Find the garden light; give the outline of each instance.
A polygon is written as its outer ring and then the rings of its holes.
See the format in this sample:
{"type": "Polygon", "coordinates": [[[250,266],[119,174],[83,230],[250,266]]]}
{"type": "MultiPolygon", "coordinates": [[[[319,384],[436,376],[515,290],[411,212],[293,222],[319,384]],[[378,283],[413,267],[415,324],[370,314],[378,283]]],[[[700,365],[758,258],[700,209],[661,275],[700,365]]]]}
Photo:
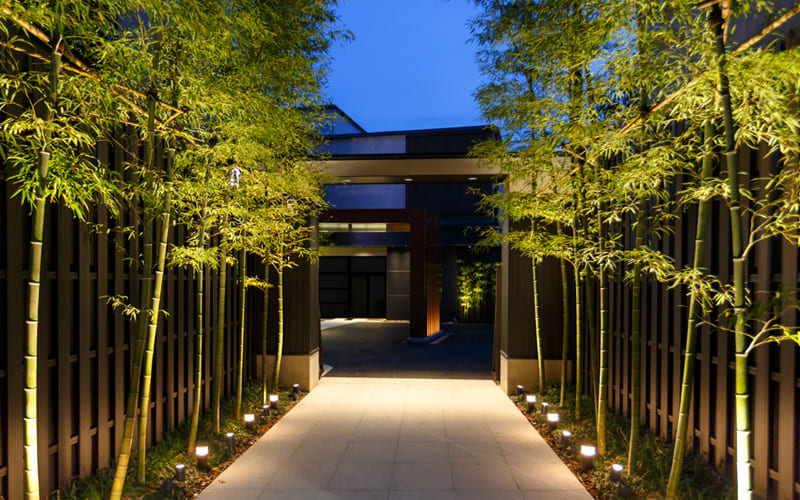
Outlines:
{"type": "Polygon", "coordinates": [[[252,431],[254,428],[255,418],[255,414],[251,413],[248,413],[244,414],[244,420],[246,428],[248,431],[252,431]]]}
{"type": "Polygon", "coordinates": [[[270,404],[266,404],[262,406],[262,408],[261,417],[263,421],[267,421],[269,417],[270,413],[270,404]]]}
{"type": "Polygon", "coordinates": [[[549,403],[545,402],[543,402],[542,401],[540,410],[542,415],[546,415],[549,405],[549,403]]]}
{"type": "Polygon", "coordinates": [[[527,411],[530,415],[534,412],[537,399],[536,395],[528,395],[526,396],[527,404],[527,411]]]}
{"type": "Polygon", "coordinates": [[[209,448],[207,445],[197,445],[195,451],[197,461],[197,465],[198,469],[203,470],[209,470],[208,460],[209,448]]]}
{"type": "Polygon", "coordinates": [[[226,433],[226,443],[229,448],[233,448],[234,444],[234,434],[233,432],[230,432],[226,433]]]}
{"type": "Polygon", "coordinates": [[[292,397],[295,401],[299,395],[300,389],[300,388],[299,384],[294,384],[292,390],[292,397]]]}
{"type": "Polygon", "coordinates": [[[613,482],[621,482],[621,475],[624,468],[621,464],[613,464],[610,469],[609,476],[609,480],[613,482]]]}
{"type": "Polygon", "coordinates": [[[560,418],[558,413],[547,413],[548,429],[552,432],[555,430],[560,418]]]}
{"type": "Polygon", "coordinates": [[[277,409],[278,405],[279,398],[278,394],[271,394],[269,397],[269,405],[270,409],[277,409]]]}
{"type": "Polygon", "coordinates": [[[517,392],[518,397],[524,393],[524,386],[520,385],[518,385],[516,386],[517,392]]]}
{"type": "Polygon", "coordinates": [[[174,478],[176,482],[180,482],[180,483],[184,482],[186,478],[185,469],[185,465],[183,464],[176,464],[175,469],[175,474],[174,478]]]}
{"type": "Polygon", "coordinates": [[[571,432],[567,430],[563,430],[561,433],[561,446],[565,448],[565,449],[569,447],[572,434],[571,432]]]}
{"type": "Polygon", "coordinates": [[[592,469],[593,465],[593,461],[596,454],[596,447],[592,445],[581,445],[580,449],[581,459],[581,470],[586,471],[592,469]]]}

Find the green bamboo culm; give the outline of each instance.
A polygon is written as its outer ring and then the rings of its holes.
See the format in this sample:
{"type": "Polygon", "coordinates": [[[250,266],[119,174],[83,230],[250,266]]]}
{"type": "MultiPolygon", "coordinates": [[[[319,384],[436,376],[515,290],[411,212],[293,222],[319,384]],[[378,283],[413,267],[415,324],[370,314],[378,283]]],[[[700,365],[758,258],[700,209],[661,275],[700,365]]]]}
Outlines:
{"type": "MultiPolygon", "coordinates": [[[[37,395],[38,391],[38,328],[43,240],[46,211],[46,187],[48,176],[52,135],[52,129],[47,126],[43,150],[39,152],[38,165],[38,176],[31,220],[30,260],[26,325],[25,383],[24,391],[25,399],[24,434],[24,470],[25,480],[24,495],[27,500],[39,500],[40,494],[39,489],[37,395]]],[[[57,43],[51,52],[50,75],[50,84],[46,92],[47,105],[45,111],[44,122],[52,121],[57,105],[61,64],[61,56],[57,43]]]]}
{"type": "MultiPolygon", "coordinates": [[[[205,266],[201,261],[199,268],[196,272],[197,289],[196,302],[196,323],[194,383],[192,402],[192,413],[189,438],[187,446],[187,454],[193,454],[196,444],[198,429],[202,388],[203,341],[204,321],[204,300],[205,266]]],[[[206,200],[202,208],[199,236],[199,244],[201,248],[205,248],[205,228],[206,200]]]]}
{"type": "MultiPolygon", "coordinates": [[[[689,299],[689,307],[684,364],[680,397],[678,422],[676,426],[672,463],[668,481],[666,495],[667,499],[676,499],[681,473],[686,451],[690,404],[692,397],[697,338],[697,327],[701,319],[701,306],[695,291],[691,289],[689,299]]],[[[693,271],[704,271],[703,262],[705,250],[707,228],[710,215],[710,200],[702,200],[699,204],[697,215],[697,224],[693,262],[693,271]]],[[[704,128],[705,153],[703,158],[701,178],[701,184],[705,184],[711,179],[713,163],[713,148],[715,133],[715,127],[711,121],[706,121],[704,128]]]]}
{"type": "MultiPolygon", "coordinates": [[[[155,296],[151,261],[146,267],[145,271],[147,278],[146,293],[147,297],[142,307],[148,304],[148,313],[140,317],[143,325],[147,317],[147,334],[145,338],[145,347],[143,363],[144,377],[140,391],[138,448],[139,456],[137,474],[137,479],[140,483],[145,481],[145,460],[147,444],[147,417],[149,410],[150,372],[152,368],[152,352],[156,340],[152,340],[153,346],[150,345],[150,328],[155,315],[157,324],[158,309],[154,309],[153,305],[161,301],[154,301],[155,296]]],[[[156,103],[155,82],[151,75],[150,85],[152,89],[147,98],[148,107],[147,136],[145,143],[145,161],[147,184],[152,186],[155,167],[155,135],[156,103]]],[[[145,239],[145,244],[149,247],[147,252],[152,260],[152,247],[161,244],[154,241],[151,233],[145,239]]],[[[157,69],[160,59],[160,43],[156,43],[153,58],[153,66],[157,69]]],[[[146,232],[152,231],[153,224],[152,220],[146,220],[146,232]]],[[[171,174],[167,173],[168,180],[171,174]]]]}
{"type": "Polygon", "coordinates": [[[220,259],[218,308],[217,309],[217,322],[215,336],[215,354],[214,371],[212,381],[212,396],[213,414],[214,432],[219,434],[220,430],[220,408],[221,400],[224,354],[225,322],[225,308],[227,272],[227,257],[224,247],[224,242],[221,242],[220,247],[221,252],[220,259]]]}
{"type": "Polygon", "coordinates": [[[147,432],[150,404],[150,394],[154,353],[160,312],[160,304],[162,292],[167,250],[169,238],[172,184],[172,167],[174,160],[175,150],[170,148],[167,152],[165,187],[166,193],[160,216],[161,231],[158,241],[158,250],[153,291],[152,295],[146,348],[144,360],[144,371],[142,381],[140,404],[138,453],[139,452],[137,479],[141,482],[145,482],[145,473],[147,441],[147,432]]]}
{"type": "MultiPolygon", "coordinates": [[[[205,300],[204,296],[205,278],[205,265],[201,259],[196,276],[197,284],[196,307],[196,327],[194,381],[192,405],[192,413],[189,438],[187,446],[187,454],[193,454],[197,438],[202,390],[202,378],[204,331],[204,318],[205,300]]],[[[198,237],[198,245],[205,250],[206,228],[206,219],[208,207],[207,195],[203,194],[203,204],[200,214],[200,225],[198,237]]],[[[206,167],[203,183],[207,182],[209,173],[206,167]]]]}
{"type": "Polygon", "coordinates": [[[283,253],[281,249],[280,258],[281,264],[277,271],[278,275],[278,323],[277,346],[273,374],[272,390],[277,390],[279,381],[283,350],[284,338],[284,291],[283,286],[284,284],[283,253]]]}
{"type": "Polygon", "coordinates": [[[582,370],[583,370],[581,353],[582,329],[581,276],[580,276],[578,244],[579,232],[580,214],[582,210],[581,196],[579,192],[575,197],[576,215],[573,221],[574,250],[574,263],[573,267],[574,277],[575,307],[575,417],[578,421],[582,419],[581,401],[582,391],[582,370]]]}
{"type": "Polygon", "coordinates": [[[240,320],[239,337],[236,392],[236,421],[240,420],[241,415],[243,380],[244,358],[245,337],[246,291],[245,278],[246,280],[246,253],[244,247],[240,250],[239,263],[240,302],[240,320]]]}
{"type": "MultiPolygon", "coordinates": [[[[545,372],[540,323],[539,290],[537,274],[537,258],[531,258],[533,290],[535,338],[536,340],[538,369],[539,387],[539,393],[544,395],[545,387],[545,372]]],[[[531,221],[532,227],[531,234],[533,239],[535,231],[535,222],[531,221]]]]}
{"type": "Polygon", "coordinates": [[[738,155],[736,147],[724,36],[724,22],[720,5],[715,3],[709,15],[709,26],[715,38],[715,49],[717,60],[719,101],[722,107],[729,196],[733,274],[735,325],[735,389],[737,489],[737,499],[748,500],[752,497],[750,435],[747,349],[748,345],[747,329],[745,316],[746,308],[746,259],[743,253],[745,240],[743,232],[743,216],[740,203],[739,168],[738,155]]]}
{"type": "MultiPolygon", "coordinates": [[[[569,293],[567,277],[566,260],[562,258],[560,262],[562,299],[562,340],[560,401],[559,405],[562,407],[566,404],[566,391],[568,360],[568,351],[569,341],[568,337],[569,331],[569,293]]],[[[560,222],[556,224],[557,234],[560,239],[563,235],[563,230],[560,222]]]]}
{"type": "MultiPolygon", "coordinates": [[[[131,363],[131,373],[123,434],[110,496],[110,500],[119,500],[122,494],[127,473],[133,444],[133,438],[137,411],[140,394],[142,366],[143,361],[149,321],[149,310],[152,288],[153,246],[152,223],[147,214],[147,202],[142,198],[143,220],[143,249],[142,258],[143,262],[140,280],[139,299],[140,309],[137,319],[137,332],[134,350],[131,363]]],[[[151,95],[148,99],[147,137],[145,143],[145,164],[146,170],[143,177],[146,192],[150,190],[152,185],[152,169],[153,163],[155,119],[155,99],[151,95]]],[[[156,50],[154,56],[156,62],[160,52],[156,50]]],[[[135,214],[137,208],[132,208],[135,214]]]]}
{"type": "MultiPolygon", "coordinates": [[[[608,310],[607,300],[608,290],[606,270],[601,263],[599,271],[599,308],[600,306],[598,375],[597,390],[597,452],[601,455],[605,456],[607,452],[606,442],[607,438],[608,386],[608,310]]],[[[605,238],[604,227],[601,214],[602,210],[602,205],[597,215],[600,248],[601,252],[605,251],[605,238]]]]}
{"type": "MultiPolygon", "coordinates": [[[[631,349],[631,421],[628,456],[628,476],[636,474],[637,457],[641,422],[641,336],[642,331],[641,292],[643,283],[642,276],[642,263],[638,261],[634,264],[632,288],[631,349]]],[[[637,249],[643,248],[645,243],[647,227],[647,199],[643,197],[638,203],[635,245],[637,249]]]]}
{"type": "Polygon", "coordinates": [[[263,291],[263,308],[262,331],[262,368],[261,372],[262,378],[262,405],[268,404],[268,397],[269,393],[268,380],[267,359],[268,339],[268,323],[269,301],[269,266],[265,261],[264,268],[264,281],[265,285],[263,291]]]}

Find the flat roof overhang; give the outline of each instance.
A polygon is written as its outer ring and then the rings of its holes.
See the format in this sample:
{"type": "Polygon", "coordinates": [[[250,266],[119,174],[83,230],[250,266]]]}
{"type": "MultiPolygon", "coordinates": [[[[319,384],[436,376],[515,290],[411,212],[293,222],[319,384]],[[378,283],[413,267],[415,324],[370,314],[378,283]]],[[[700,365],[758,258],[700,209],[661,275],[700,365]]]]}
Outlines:
{"type": "Polygon", "coordinates": [[[475,158],[380,158],[372,157],[365,158],[332,159],[319,162],[322,173],[335,178],[337,182],[347,182],[355,184],[399,184],[411,182],[436,183],[477,182],[493,182],[500,173],[500,167],[490,166],[475,158]]]}

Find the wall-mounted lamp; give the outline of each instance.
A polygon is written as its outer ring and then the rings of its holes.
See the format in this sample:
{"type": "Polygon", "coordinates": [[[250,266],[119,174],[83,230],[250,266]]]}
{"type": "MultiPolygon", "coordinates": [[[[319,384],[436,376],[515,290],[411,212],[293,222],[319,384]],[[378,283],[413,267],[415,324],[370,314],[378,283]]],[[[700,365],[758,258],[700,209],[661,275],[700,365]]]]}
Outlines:
{"type": "Polygon", "coordinates": [[[535,410],[535,404],[537,400],[537,399],[536,395],[528,395],[526,396],[527,406],[527,410],[528,414],[532,414],[535,410]]]}
{"type": "Polygon", "coordinates": [[[592,469],[593,465],[594,458],[596,454],[596,447],[592,445],[581,445],[580,449],[581,459],[581,470],[586,471],[592,469]]]}

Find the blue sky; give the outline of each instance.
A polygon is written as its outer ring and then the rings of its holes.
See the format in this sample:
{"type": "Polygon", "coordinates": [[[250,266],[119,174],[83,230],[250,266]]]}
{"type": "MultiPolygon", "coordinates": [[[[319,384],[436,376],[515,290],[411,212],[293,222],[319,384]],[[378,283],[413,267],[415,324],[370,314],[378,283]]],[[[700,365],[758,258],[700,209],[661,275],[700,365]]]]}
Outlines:
{"type": "Polygon", "coordinates": [[[472,96],[481,80],[475,59],[476,46],[468,42],[470,36],[468,23],[478,12],[469,0],[343,0],[337,10],[341,23],[356,37],[351,43],[334,45],[330,54],[333,59],[327,92],[330,101],[338,106],[369,132],[476,125],[484,123],[472,96]]]}

